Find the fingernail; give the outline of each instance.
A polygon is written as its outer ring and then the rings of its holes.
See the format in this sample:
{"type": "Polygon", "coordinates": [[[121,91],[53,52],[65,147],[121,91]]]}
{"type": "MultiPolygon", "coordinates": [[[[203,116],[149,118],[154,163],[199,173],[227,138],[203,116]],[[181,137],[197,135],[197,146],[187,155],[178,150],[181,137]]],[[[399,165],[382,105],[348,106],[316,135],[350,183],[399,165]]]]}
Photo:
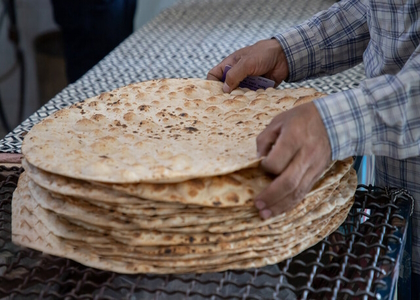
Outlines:
{"type": "Polygon", "coordinates": [[[226,82],[224,82],[223,89],[224,92],[226,93],[230,93],[231,91],[230,87],[228,86],[226,82]]]}
{"type": "Polygon", "coordinates": [[[266,209],[260,212],[260,216],[264,219],[266,219],[270,218],[272,214],[271,210],[266,209]]]}
{"type": "Polygon", "coordinates": [[[257,201],[256,200],[255,205],[258,210],[260,210],[264,209],[266,205],[265,204],[263,201],[257,201]]]}

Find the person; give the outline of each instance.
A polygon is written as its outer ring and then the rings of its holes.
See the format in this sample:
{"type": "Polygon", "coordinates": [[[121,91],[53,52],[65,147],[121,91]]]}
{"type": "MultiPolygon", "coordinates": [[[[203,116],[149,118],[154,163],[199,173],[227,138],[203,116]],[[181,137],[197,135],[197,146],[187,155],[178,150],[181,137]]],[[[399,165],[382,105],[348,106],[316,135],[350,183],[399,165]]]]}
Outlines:
{"type": "Polygon", "coordinates": [[[332,160],[338,160],[357,155],[376,155],[375,179],[376,185],[401,187],[407,189],[415,197],[415,208],[412,217],[412,299],[420,299],[420,96],[420,0],[345,0],[333,4],[329,9],[320,12],[301,24],[292,27],[267,40],[263,40],[234,52],[208,72],[207,79],[221,80],[225,65],[232,66],[225,79],[223,90],[228,92],[237,87],[239,82],[247,76],[264,76],[275,81],[277,85],[284,81],[292,82],[337,73],[363,62],[367,79],[360,83],[359,87],[326,96],[276,116],[257,139],[257,152],[263,157],[262,166],[265,170],[279,176],[255,199],[255,206],[259,209],[261,218],[268,218],[288,210],[297,204],[311,188],[317,178],[332,160]]]}
{"type": "Polygon", "coordinates": [[[64,54],[66,66],[66,72],[69,83],[73,83],[90,69],[118,45],[133,32],[133,21],[135,13],[137,0],[51,0],[53,10],[54,18],[62,31],[64,47],[64,54]]]}

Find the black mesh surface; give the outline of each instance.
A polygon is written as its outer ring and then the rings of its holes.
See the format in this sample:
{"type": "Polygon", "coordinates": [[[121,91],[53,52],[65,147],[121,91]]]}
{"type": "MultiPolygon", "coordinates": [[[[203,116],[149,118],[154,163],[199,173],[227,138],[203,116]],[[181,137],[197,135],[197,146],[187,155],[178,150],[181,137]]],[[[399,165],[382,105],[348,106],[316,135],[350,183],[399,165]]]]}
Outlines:
{"type": "Polygon", "coordinates": [[[0,167],[0,299],[83,299],[389,299],[395,289],[399,264],[407,233],[408,219],[412,209],[412,200],[403,190],[378,188],[359,186],[354,204],[346,220],[338,230],[313,247],[296,256],[277,265],[256,269],[205,274],[169,275],[155,275],[149,274],[125,275],[89,268],[67,259],[46,255],[39,252],[16,246],[11,242],[11,199],[21,169],[0,167]]]}

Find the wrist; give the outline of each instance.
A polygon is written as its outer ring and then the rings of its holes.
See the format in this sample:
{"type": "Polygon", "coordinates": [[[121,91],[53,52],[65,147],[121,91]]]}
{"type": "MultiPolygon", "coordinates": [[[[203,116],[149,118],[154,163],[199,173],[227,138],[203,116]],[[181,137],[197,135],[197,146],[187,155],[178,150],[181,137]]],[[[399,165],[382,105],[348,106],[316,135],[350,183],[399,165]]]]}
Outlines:
{"type": "Polygon", "coordinates": [[[287,81],[289,77],[289,65],[288,63],[286,54],[280,42],[274,37],[269,40],[268,40],[271,51],[269,51],[273,54],[274,62],[274,66],[273,70],[277,70],[272,74],[277,84],[279,84],[283,81],[287,81]]]}

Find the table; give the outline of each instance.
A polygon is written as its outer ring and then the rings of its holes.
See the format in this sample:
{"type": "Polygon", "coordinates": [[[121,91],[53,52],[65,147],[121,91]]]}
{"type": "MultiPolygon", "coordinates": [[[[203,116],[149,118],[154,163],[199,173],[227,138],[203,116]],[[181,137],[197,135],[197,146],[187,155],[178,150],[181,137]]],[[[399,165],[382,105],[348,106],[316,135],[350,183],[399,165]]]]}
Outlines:
{"type": "MultiPolygon", "coordinates": [[[[346,298],[361,299],[392,299],[407,234],[408,222],[412,206],[411,200],[404,191],[359,186],[356,201],[345,223],[336,232],[302,254],[276,265],[254,270],[236,271],[199,275],[161,276],[147,274],[134,276],[121,275],[85,267],[69,260],[42,254],[36,251],[16,247],[10,241],[10,201],[18,176],[22,170],[18,167],[8,168],[0,167],[0,298],[7,295],[12,299],[28,298],[109,299],[117,298],[132,299],[268,299],[314,299],[346,298]]],[[[73,103],[112,89],[135,82],[166,77],[192,77],[205,78],[207,71],[234,50],[272,36],[283,28],[300,22],[320,10],[325,9],[335,2],[331,0],[296,1],[252,0],[182,0],[159,15],[151,22],[133,34],[77,82],[67,87],[0,141],[0,153],[19,153],[24,134],[35,124],[50,114],[73,103]]],[[[356,87],[364,77],[363,64],[337,75],[292,84],[284,83],[279,88],[302,87],[312,87],[328,94],[356,87]]]]}

